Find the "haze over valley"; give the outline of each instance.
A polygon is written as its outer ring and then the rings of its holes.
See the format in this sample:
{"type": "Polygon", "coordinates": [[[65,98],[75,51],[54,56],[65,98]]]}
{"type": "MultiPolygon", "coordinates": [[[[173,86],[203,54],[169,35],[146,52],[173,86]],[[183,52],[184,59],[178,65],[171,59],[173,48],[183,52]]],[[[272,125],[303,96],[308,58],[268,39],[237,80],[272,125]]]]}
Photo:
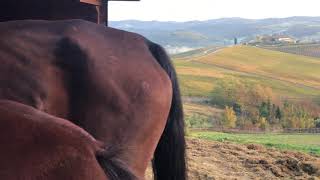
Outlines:
{"type": "Polygon", "coordinates": [[[246,43],[255,40],[258,35],[283,35],[288,36],[302,43],[316,42],[320,41],[320,17],[290,17],[288,18],[277,18],[261,19],[257,20],[253,19],[233,18],[226,18],[203,21],[173,22],[175,21],[162,22],[160,21],[141,21],[135,20],[113,21],[109,24],[113,27],[139,33],[156,42],[164,46],[172,53],[182,52],[197,48],[215,45],[222,46],[234,44],[234,38],[237,38],[239,43],[246,43]]]}

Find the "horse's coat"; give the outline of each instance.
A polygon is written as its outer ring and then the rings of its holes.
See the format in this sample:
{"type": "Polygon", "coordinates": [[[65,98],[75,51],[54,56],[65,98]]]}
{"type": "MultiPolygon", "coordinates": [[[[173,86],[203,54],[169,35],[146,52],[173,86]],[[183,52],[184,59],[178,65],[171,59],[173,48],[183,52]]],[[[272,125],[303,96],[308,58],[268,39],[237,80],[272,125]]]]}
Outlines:
{"type": "Polygon", "coordinates": [[[98,142],[89,134],[77,126],[66,120],[55,117],[25,105],[10,101],[0,100],[0,142],[1,146],[0,151],[0,178],[4,180],[55,180],[59,179],[72,180],[106,180],[106,177],[95,156],[103,151],[102,143],[98,142]]]}
{"type": "Polygon", "coordinates": [[[155,175],[157,180],[185,180],[185,149],[183,117],[179,90],[174,70],[167,56],[161,47],[148,41],[139,35],[109,28],[79,20],[53,22],[45,21],[19,21],[0,23],[0,99],[6,99],[28,105],[57,117],[67,119],[83,128],[98,140],[105,144],[105,154],[98,157],[99,162],[104,168],[108,176],[120,179],[138,178],[142,180],[148,164],[153,158],[155,175]],[[108,151],[114,151],[112,158],[108,155],[108,151]]]}

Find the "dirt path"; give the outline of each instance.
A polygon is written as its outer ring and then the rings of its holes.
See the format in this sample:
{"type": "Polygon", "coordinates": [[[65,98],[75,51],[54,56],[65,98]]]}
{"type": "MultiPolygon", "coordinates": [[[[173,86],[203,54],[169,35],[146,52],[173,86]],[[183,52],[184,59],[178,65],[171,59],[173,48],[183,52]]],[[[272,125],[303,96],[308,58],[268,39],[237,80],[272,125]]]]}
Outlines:
{"type": "MultiPolygon", "coordinates": [[[[188,149],[189,180],[194,180],[235,179],[243,180],[252,179],[309,179],[320,180],[320,158],[312,156],[307,154],[295,152],[281,151],[273,149],[266,149],[265,147],[258,145],[241,145],[229,143],[224,143],[195,139],[188,139],[188,149]]],[[[151,179],[149,170],[147,180],[151,179]]]]}

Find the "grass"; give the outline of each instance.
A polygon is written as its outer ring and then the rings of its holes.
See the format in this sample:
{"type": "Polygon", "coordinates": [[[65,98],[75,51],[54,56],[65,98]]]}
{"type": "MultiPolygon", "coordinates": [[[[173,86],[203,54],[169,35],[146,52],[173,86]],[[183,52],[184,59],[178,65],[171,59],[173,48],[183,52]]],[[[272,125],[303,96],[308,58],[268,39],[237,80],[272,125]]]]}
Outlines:
{"type": "MultiPolygon", "coordinates": [[[[175,59],[174,63],[176,67],[180,82],[181,91],[184,96],[210,97],[210,95],[219,81],[232,78],[250,84],[260,84],[271,88],[275,94],[283,97],[301,99],[320,97],[320,62],[318,58],[315,58],[290,54],[247,46],[236,46],[222,49],[214,53],[204,53],[199,51],[199,56],[195,50],[191,54],[185,53],[179,58],[175,59]]],[[[190,136],[195,137],[218,141],[227,141],[245,144],[251,143],[264,145],[268,147],[272,147],[283,150],[292,150],[316,154],[320,156],[320,135],[284,134],[231,134],[212,132],[190,132],[190,136]]],[[[213,121],[221,116],[222,111],[209,106],[189,103],[184,103],[186,118],[197,126],[202,124],[196,124],[197,118],[202,120],[204,124],[208,121],[213,121]]]]}
{"type": "Polygon", "coordinates": [[[172,58],[178,59],[177,58],[181,59],[185,58],[196,57],[202,56],[222,48],[223,47],[217,46],[211,46],[213,47],[209,47],[197,49],[181,53],[172,55],[172,58]]]}
{"type": "Polygon", "coordinates": [[[313,98],[319,96],[320,98],[320,77],[318,73],[320,70],[320,63],[319,59],[274,51],[273,51],[247,46],[237,46],[221,49],[215,53],[207,53],[209,54],[199,56],[193,55],[188,58],[180,59],[176,59],[174,62],[177,70],[181,85],[182,94],[185,96],[192,96],[209,97],[215,86],[218,81],[225,78],[241,79],[243,81],[253,84],[260,84],[272,88],[275,93],[282,97],[302,98],[313,98]]]}
{"type": "Polygon", "coordinates": [[[217,116],[221,116],[221,115],[223,112],[223,110],[206,105],[197,104],[193,103],[184,103],[184,113],[186,117],[191,116],[195,114],[201,115],[206,117],[208,118],[213,116],[213,115],[217,116]]]}
{"type": "Polygon", "coordinates": [[[216,120],[221,118],[223,111],[224,110],[219,109],[206,105],[199,104],[193,103],[184,103],[184,111],[186,126],[189,128],[208,128],[213,127],[214,123],[216,120]]]}
{"type": "Polygon", "coordinates": [[[231,142],[243,144],[259,144],[263,145],[267,147],[273,147],[282,150],[291,150],[309,153],[313,154],[320,155],[320,135],[314,134],[316,135],[308,134],[234,134],[215,132],[211,132],[204,131],[200,132],[191,132],[189,133],[191,137],[201,138],[204,139],[222,142],[226,141],[231,142]]]}
{"type": "Polygon", "coordinates": [[[312,87],[316,87],[320,89],[320,78],[319,74],[320,66],[320,61],[315,58],[308,57],[291,54],[275,51],[267,50],[259,48],[246,46],[236,46],[234,47],[226,48],[216,53],[197,59],[197,61],[218,66],[229,69],[244,72],[250,73],[281,80],[312,87]]]}
{"type": "Polygon", "coordinates": [[[300,55],[313,57],[320,58],[320,44],[293,44],[291,45],[270,46],[264,46],[262,47],[267,49],[284,52],[289,53],[296,54],[300,55]]]}

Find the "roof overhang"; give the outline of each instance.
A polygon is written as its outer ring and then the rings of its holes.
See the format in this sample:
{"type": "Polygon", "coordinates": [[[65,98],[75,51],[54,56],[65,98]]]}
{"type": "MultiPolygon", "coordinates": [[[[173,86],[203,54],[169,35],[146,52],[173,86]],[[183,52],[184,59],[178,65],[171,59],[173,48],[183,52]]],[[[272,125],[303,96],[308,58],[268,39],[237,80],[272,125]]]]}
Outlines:
{"type": "Polygon", "coordinates": [[[106,4],[107,2],[108,1],[139,1],[141,0],[80,0],[80,2],[94,5],[101,6],[102,4],[106,4]]]}

